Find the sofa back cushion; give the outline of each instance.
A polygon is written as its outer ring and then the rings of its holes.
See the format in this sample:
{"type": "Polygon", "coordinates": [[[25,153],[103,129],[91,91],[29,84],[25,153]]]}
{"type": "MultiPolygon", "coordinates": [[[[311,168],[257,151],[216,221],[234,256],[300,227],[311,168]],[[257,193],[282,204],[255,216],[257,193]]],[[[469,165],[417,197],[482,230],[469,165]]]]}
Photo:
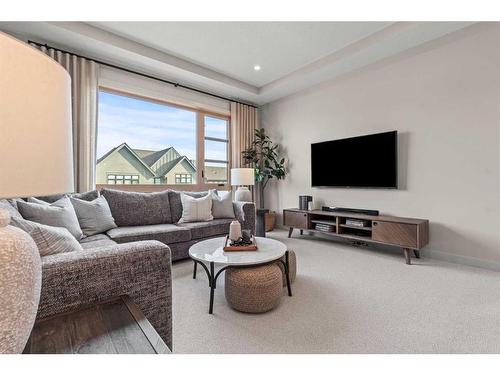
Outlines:
{"type": "Polygon", "coordinates": [[[52,195],[48,196],[36,197],[39,199],[49,203],[52,203],[64,197],[64,196],[68,196],[74,198],[81,199],[87,201],[91,201],[97,198],[98,198],[99,195],[97,190],[94,190],[82,193],[60,194],[52,195]]]}
{"type": "Polygon", "coordinates": [[[100,193],[107,201],[111,210],[112,215],[117,226],[136,226],[141,225],[164,224],[172,223],[172,219],[170,207],[169,195],[168,191],[153,193],[148,193],[128,192],[110,189],[102,189],[100,193]]]}
{"type": "Polygon", "coordinates": [[[182,217],[183,209],[181,197],[181,193],[182,193],[194,198],[200,198],[206,196],[208,193],[208,191],[200,192],[185,192],[172,190],[168,190],[172,220],[173,223],[177,223],[180,219],[182,217]]]}

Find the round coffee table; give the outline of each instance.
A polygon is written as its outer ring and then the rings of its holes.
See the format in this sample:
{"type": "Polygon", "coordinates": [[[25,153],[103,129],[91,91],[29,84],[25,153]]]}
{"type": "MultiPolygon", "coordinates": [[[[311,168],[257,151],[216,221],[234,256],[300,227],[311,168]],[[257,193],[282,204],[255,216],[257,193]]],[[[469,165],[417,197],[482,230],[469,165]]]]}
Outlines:
{"type": "Polygon", "coordinates": [[[217,279],[220,274],[229,267],[248,267],[278,261],[283,264],[287,283],[288,295],[292,296],[291,288],[289,278],[288,251],[285,245],[279,241],[273,239],[261,237],[255,237],[257,247],[257,251],[240,251],[224,252],[223,248],[226,237],[220,237],[201,241],[191,246],[189,250],[189,255],[194,262],[193,279],[196,279],[197,267],[198,263],[203,267],[207,275],[210,289],[209,315],[213,313],[214,290],[216,286],[217,279]],[[215,274],[215,264],[223,266],[215,274]],[[285,262],[281,259],[285,255],[285,262]]]}

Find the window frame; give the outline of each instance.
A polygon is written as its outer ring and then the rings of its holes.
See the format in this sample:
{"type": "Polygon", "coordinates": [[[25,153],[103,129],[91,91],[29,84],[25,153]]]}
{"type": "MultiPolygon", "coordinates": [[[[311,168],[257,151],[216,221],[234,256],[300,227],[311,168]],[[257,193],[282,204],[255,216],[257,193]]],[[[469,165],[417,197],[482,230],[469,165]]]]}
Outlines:
{"type": "MultiPolygon", "coordinates": [[[[106,188],[112,188],[130,191],[148,192],[161,191],[169,189],[181,189],[187,191],[194,191],[214,189],[231,190],[230,171],[231,165],[231,116],[224,113],[215,112],[198,106],[193,106],[183,105],[166,100],[147,96],[103,85],[98,85],[98,97],[100,92],[124,96],[134,99],[141,100],[194,112],[196,115],[196,184],[178,184],[174,183],[160,184],[96,184],[97,189],[106,188]],[[221,119],[227,121],[227,182],[224,184],[210,183],[206,183],[204,178],[205,158],[205,116],[221,119]]],[[[99,121],[96,126],[99,127],[99,121]]]]}

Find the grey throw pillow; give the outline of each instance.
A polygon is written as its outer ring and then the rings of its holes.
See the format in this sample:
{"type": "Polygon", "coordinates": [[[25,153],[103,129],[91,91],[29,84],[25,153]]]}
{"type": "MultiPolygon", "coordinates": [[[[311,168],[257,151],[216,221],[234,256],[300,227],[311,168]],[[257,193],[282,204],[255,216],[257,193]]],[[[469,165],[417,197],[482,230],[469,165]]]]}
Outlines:
{"type": "Polygon", "coordinates": [[[82,250],[82,247],[70,232],[65,228],[49,226],[15,217],[10,219],[13,226],[17,227],[26,232],[31,236],[38,248],[40,255],[43,256],[66,252],[82,250]]]}
{"type": "Polygon", "coordinates": [[[212,204],[212,214],[214,219],[229,218],[235,218],[234,208],[233,207],[232,196],[231,192],[221,192],[220,194],[215,190],[211,190],[212,204]]]}
{"type": "Polygon", "coordinates": [[[19,201],[17,205],[20,212],[24,219],[55,227],[61,227],[65,228],[79,241],[83,236],[73,205],[68,197],[65,197],[51,204],[41,201],[35,198],[29,198],[30,202],[19,201]],[[41,203],[32,203],[34,202],[43,202],[41,203]]]}
{"type": "Polygon", "coordinates": [[[18,211],[17,208],[17,202],[13,201],[13,202],[16,206],[13,205],[9,200],[3,199],[1,199],[0,202],[0,209],[4,209],[8,211],[12,219],[13,218],[22,218],[22,217],[18,211]]]}
{"type": "Polygon", "coordinates": [[[68,196],[74,198],[82,199],[87,201],[91,201],[97,198],[99,195],[97,190],[93,190],[86,192],[82,193],[60,194],[52,195],[48,196],[36,197],[38,200],[42,200],[49,203],[52,203],[66,196],[68,196]]]}
{"type": "Polygon", "coordinates": [[[100,197],[92,201],[83,200],[71,197],[70,199],[75,211],[81,228],[85,236],[91,236],[96,234],[103,233],[110,229],[117,227],[116,225],[109,206],[104,196],[100,196],[100,197]]]}

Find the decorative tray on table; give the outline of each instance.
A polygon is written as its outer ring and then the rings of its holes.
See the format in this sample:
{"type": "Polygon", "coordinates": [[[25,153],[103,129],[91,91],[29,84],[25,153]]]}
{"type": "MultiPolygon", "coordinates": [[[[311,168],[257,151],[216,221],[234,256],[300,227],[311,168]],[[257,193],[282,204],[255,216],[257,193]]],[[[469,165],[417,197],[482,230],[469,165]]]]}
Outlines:
{"type": "Polygon", "coordinates": [[[250,243],[246,244],[247,243],[242,243],[234,242],[229,239],[229,236],[226,236],[225,239],[223,250],[228,252],[235,251],[254,251],[258,249],[257,246],[256,241],[254,236],[250,236],[250,243]]]}

